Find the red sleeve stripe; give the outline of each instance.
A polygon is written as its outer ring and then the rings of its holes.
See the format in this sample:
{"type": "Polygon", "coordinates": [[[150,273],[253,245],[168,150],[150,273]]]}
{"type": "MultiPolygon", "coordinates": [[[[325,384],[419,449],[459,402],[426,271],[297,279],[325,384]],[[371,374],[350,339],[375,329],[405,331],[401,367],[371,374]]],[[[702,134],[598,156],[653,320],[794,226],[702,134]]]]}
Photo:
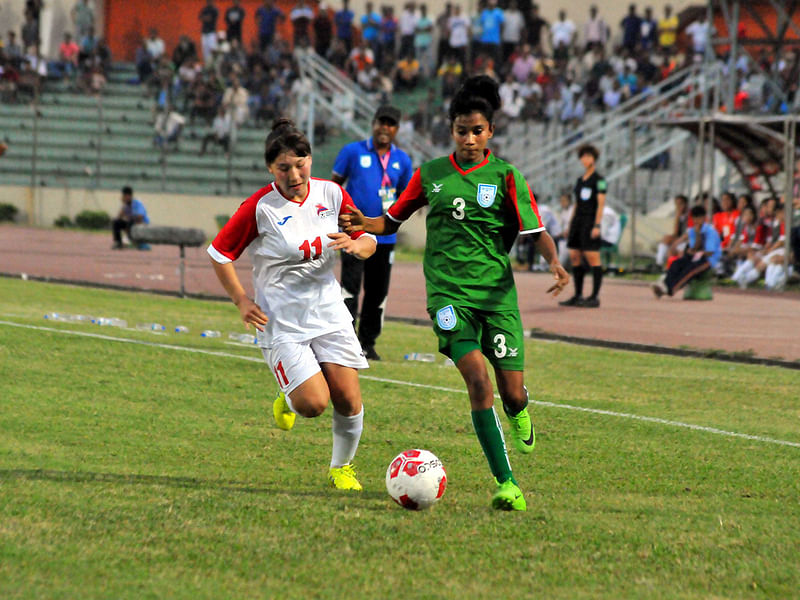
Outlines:
{"type": "Polygon", "coordinates": [[[396,222],[403,222],[409,218],[417,210],[427,204],[427,200],[422,186],[420,169],[417,169],[405,189],[397,200],[386,213],[389,218],[396,222]]]}
{"type": "Polygon", "coordinates": [[[215,238],[209,248],[209,253],[216,261],[219,255],[231,261],[236,260],[253,240],[257,238],[259,234],[256,218],[256,208],[260,199],[270,191],[269,187],[260,190],[244,201],[215,238]],[[212,247],[216,253],[210,252],[212,247]]]}

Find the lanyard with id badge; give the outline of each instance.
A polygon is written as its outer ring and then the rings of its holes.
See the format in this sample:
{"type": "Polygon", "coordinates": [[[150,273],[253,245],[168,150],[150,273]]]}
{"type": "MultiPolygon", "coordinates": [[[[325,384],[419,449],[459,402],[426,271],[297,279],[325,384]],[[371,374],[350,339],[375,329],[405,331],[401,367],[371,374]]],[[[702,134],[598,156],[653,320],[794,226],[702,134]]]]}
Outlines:
{"type": "Polygon", "coordinates": [[[383,171],[383,174],[379,194],[382,204],[383,210],[385,213],[388,209],[395,201],[396,190],[392,183],[387,171],[388,171],[390,156],[390,151],[387,151],[383,156],[379,156],[379,160],[383,171]]]}

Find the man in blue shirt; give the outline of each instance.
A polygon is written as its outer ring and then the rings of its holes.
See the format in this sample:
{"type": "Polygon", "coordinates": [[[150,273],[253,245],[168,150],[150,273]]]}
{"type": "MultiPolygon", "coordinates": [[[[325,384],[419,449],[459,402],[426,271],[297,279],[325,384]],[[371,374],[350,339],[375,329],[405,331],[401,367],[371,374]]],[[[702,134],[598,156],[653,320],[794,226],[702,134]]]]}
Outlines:
{"type": "MultiPolygon", "coordinates": [[[[122,205],[117,218],[112,221],[112,227],[114,244],[111,249],[118,250],[123,248],[121,233],[124,229],[130,240],[131,236],[131,228],[136,224],[149,224],[149,220],[146,209],[143,203],[133,197],[133,189],[129,186],[122,187],[122,205]]],[[[148,250],[151,248],[146,244],[137,244],[137,248],[141,250],[148,250]]]]}
{"type": "Polygon", "coordinates": [[[343,9],[335,13],[334,18],[336,30],[336,37],[344,42],[348,53],[352,50],[353,45],[352,34],[352,28],[354,17],[354,13],[349,8],[349,0],[343,0],[343,9]]]}
{"type": "Polygon", "coordinates": [[[722,254],[720,237],[715,228],[706,221],[707,210],[702,204],[693,206],[690,213],[694,225],[687,231],[688,242],[687,247],[683,256],[673,261],[668,269],[663,281],[653,284],[652,288],[657,299],[666,294],[671,296],[686,285],[693,279],[711,269],[715,268],[719,262],[722,254]]]}
{"type": "Polygon", "coordinates": [[[256,10],[255,17],[258,24],[259,36],[259,47],[262,52],[273,43],[276,29],[278,23],[285,20],[285,16],[282,11],[275,6],[274,0],[264,0],[263,5],[256,10]]]}
{"type": "Polygon", "coordinates": [[[380,51],[379,44],[380,40],[379,35],[382,19],[380,14],[373,9],[373,3],[370,1],[365,4],[365,14],[360,18],[362,32],[361,33],[363,39],[366,41],[375,54],[380,51]]]}
{"type": "Polygon", "coordinates": [[[479,18],[481,29],[479,40],[481,46],[481,50],[494,60],[494,66],[497,70],[500,66],[501,52],[501,33],[504,20],[504,11],[497,6],[497,0],[489,0],[487,5],[481,12],[479,18]]]}
{"type": "MultiPolygon", "coordinates": [[[[381,216],[406,187],[413,174],[411,158],[393,143],[398,130],[401,114],[394,106],[380,106],[376,112],[372,124],[372,137],[345,145],[338,154],[333,167],[332,180],[340,184],[347,182],[346,189],[351,196],[357,208],[367,217],[381,216]]],[[[374,347],[382,328],[384,307],[389,287],[396,235],[378,236],[377,250],[371,257],[363,261],[342,252],[341,282],[346,304],[355,321],[358,310],[358,301],[363,279],[364,297],[362,302],[357,333],[366,357],[372,360],[381,360],[374,347]]]]}

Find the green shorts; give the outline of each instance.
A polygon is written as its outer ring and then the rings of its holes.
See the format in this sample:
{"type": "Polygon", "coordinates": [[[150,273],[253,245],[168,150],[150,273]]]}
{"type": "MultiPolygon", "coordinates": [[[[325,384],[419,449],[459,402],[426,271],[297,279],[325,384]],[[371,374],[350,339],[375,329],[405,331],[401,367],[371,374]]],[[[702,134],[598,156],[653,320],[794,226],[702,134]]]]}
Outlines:
{"type": "Polygon", "coordinates": [[[431,311],[431,317],[434,322],[434,329],[439,341],[439,351],[457,363],[464,355],[476,349],[481,351],[495,368],[513,371],[524,371],[524,334],[519,310],[500,312],[494,312],[464,307],[455,306],[451,304],[431,311]]]}

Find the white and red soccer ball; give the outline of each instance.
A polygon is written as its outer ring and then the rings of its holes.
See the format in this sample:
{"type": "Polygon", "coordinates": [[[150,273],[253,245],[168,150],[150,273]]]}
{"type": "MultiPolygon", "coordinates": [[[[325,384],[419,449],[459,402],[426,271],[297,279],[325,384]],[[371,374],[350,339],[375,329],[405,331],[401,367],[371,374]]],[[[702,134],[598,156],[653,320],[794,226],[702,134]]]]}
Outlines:
{"type": "Polygon", "coordinates": [[[386,483],[387,491],[394,501],[409,510],[422,510],[428,508],[438,501],[444,493],[447,483],[446,471],[441,461],[432,453],[426,450],[418,449],[411,449],[401,453],[392,460],[387,470],[386,477],[386,483]]]}

